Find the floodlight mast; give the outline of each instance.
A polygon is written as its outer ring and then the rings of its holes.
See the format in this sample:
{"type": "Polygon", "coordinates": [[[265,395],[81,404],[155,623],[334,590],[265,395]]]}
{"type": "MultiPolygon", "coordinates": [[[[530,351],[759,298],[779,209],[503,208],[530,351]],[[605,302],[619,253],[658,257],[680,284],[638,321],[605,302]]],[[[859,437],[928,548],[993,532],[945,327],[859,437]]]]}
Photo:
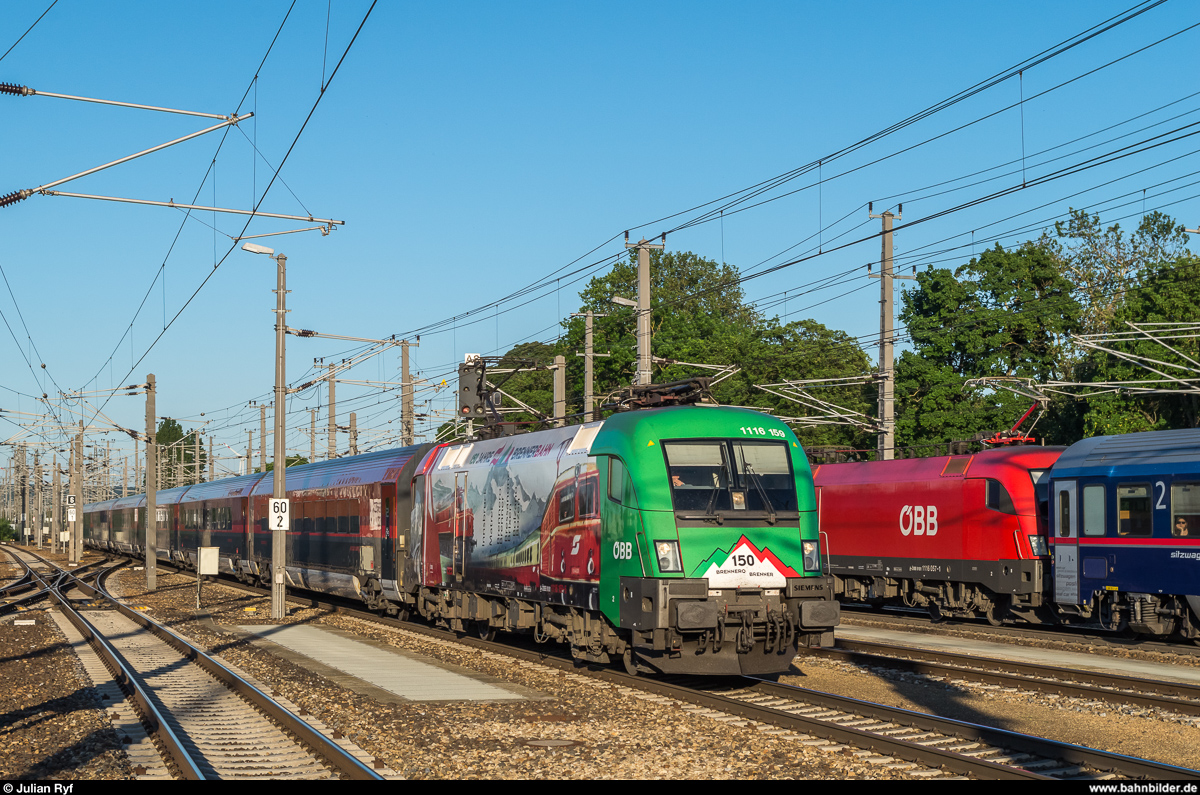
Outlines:
{"type": "MultiPolygon", "coordinates": [[[[286,395],[285,341],[286,293],[286,255],[276,254],[272,248],[248,242],[242,244],[242,249],[250,253],[263,254],[275,259],[277,265],[276,348],[274,402],[274,458],[272,495],[274,499],[284,499],[286,495],[286,456],[284,418],[284,402],[286,395]]],[[[272,619],[283,619],[286,615],[286,589],[285,580],[286,548],[286,529],[271,513],[272,541],[271,586],[272,590],[272,619]]]]}

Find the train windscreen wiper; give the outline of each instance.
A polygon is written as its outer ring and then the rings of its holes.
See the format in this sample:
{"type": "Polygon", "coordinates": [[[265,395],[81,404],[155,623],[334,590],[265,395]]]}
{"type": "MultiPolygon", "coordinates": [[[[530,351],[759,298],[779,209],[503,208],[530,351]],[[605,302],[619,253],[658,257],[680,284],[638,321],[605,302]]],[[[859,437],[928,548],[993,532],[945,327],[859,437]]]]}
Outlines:
{"type": "MultiPolygon", "coordinates": [[[[710,516],[714,515],[718,524],[723,524],[723,517],[720,513],[715,513],[714,509],[717,496],[721,490],[719,474],[714,473],[714,487],[709,500],[706,506],[705,515],[710,516]]],[[[729,481],[729,464],[724,443],[720,447],[722,469],[726,476],[727,484],[729,481]]],[[[724,489],[728,492],[728,484],[724,489]]]]}
{"type": "Polygon", "coordinates": [[[749,463],[745,463],[745,470],[747,475],[760,495],[769,514],[768,522],[772,525],[776,523],[776,513],[770,500],[761,482],[761,476],[754,472],[753,468],[749,463]]]}

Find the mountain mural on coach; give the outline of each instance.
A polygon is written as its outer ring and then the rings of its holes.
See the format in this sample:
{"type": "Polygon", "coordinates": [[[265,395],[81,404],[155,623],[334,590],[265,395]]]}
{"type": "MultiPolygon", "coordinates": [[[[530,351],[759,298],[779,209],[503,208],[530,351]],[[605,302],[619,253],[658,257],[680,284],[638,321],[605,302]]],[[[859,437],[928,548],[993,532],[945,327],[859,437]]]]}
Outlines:
{"type": "Polygon", "coordinates": [[[507,437],[438,450],[429,474],[425,522],[414,522],[414,531],[436,535],[437,544],[414,540],[414,549],[424,549],[422,579],[426,586],[454,585],[461,588],[594,609],[598,603],[600,526],[597,495],[599,479],[595,461],[588,458],[586,443],[573,443],[578,435],[593,438],[596,431],[573,426],[524,437],[507,437]]]}

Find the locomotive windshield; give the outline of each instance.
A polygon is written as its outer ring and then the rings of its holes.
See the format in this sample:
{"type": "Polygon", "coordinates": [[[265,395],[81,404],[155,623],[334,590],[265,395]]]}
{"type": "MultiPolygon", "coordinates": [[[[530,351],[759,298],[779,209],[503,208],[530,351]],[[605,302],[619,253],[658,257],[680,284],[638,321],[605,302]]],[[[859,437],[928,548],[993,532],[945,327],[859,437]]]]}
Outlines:
{"type": "Polygon", "coordinates": [[[1034,486],[1034,490],[1037,504],[1038,516],[1043,520],[1047,519],[1049,508],[1049,479],[1047,470],[1034,470],[1030,469],[1029,473],[1034,486]]]}
{"type": "Polygon", "coordinates": [[[663,447],[666,457],[675,511],[692,511],[708,515],[719,512],[752,511],[771,513],[798,511],[798,503],[788,448],[785,442],[730,440],[703,440],[705,441],[665,442],[663,447]]]}

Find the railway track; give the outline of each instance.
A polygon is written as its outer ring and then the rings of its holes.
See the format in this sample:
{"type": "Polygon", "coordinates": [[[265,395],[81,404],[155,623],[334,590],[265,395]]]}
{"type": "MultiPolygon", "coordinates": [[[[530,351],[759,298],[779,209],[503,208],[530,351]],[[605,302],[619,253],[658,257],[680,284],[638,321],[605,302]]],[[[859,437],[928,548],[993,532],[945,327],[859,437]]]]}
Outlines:
{"type": "Polygon", "coordinates": [[[380,775],[223,664],[147,617],[116,602],[101,591],[61,571],[47,572],[48,562],[27,552],[9,549],[25,563],[32,579],[55,601],[104,662],[130,699],[176,777],[197,780],[260,779],[270,778],[382,780],[380,775]]]}
{"type": "Polygon", "coordinates": [[[746,710],[740,713],[749,717],[761,710],[777,714],[773,721],[782,727],[798,720],[803,731],[957,774],[983,778],[1012,779],[1099,780],[1112,778],[1200,780],[1200,772],[1162,763],[1112,753],[1042,738],[773,682],[757,680],[752,684],[731,689],[723,697],[752,705],[755,711],[746,710]]]}
{"type": "Polygon", "coordinates": [[[870,763],[910,770],[909,775],[922,778],[967,777],[1008,780],[1099,780],[1115,778],[1186,780],[1200,781],[1199,771],[1094,749],[748,677],[728,678],[715,682],[705,679],[670,680],[630,675],[610,669],[582,669],[566,656],[552,656],[541,650],[532,651],[387,619],[332,605],[325,605],[357,617],[433,637],[604,681],[632,694],[645,694],[678,702],[681,708],[718,719],[744,721],[766,731],[789,733],[799,742],[834,751],[852,752],[870,763]]]}
{"type": "Polygon", "coordinates": [[[802,654],[900,670],[954,683],[980,682],[993,686],[1126,704],[1200,717],[1200,686],[1183,683],[1090,671],[948,652],[926,650],[903,645],[838,639],[834,648],[802,649],[802,654]]]}
{"type": "MultiPolygon", "coordinates": [[[[1116,778],[1200,780],[1199,771],[1017,733],[753,678],[668,680],[627,674],[616,670],[579,668],[565,653],[557,655],[543,647],[532,650],[379,616],[332,601],[303,599],[305,603],[445,642],[464,645],[532,664],[548,666],[569,675],[600,679],[631,695],[677,702],[681,708],[721,720],[744,722],[775,734],[784,733],[805,744],[855,754],[871,763],[909,770],[909,775],[926,779],[962,777],[1029,780],[1099,780],[1116,778]]],[[[243,589],[265,595],[265,590],[239,585],[243,589]]]]}
{"type": "Polygon", "coordinates": [[[998,627],[990,625],[983,619],[973,620],[945,618],[933,623],[924,611],[891,611],[883,612],[851,604],[843,604],[843,626],[853,626],[857,624],[890,628],[906,631],[928,632],[931,628],[952,633],[959,630],[980,635],[989,635],[1004,639],[1018,639],[1050,643],[1084,645],[1101,652],[1113,651],[1140,652],[1175,655],[1193,660],[1200,657],[1200,647],[1183,641],[1173,642],[1103,632],[1077,627],[1037,627],[1032,625],[1006,624],[998,627]]]}
{"type": "MultiPolygon", "coordinates": [[[[907,775],[923,779],[960,777],[1037,780],[1098,780],[1114,778],[1200,780],[1199,771],[1017,733],[751,678],[674,681],[626,674],[615,670],[578,668],[571,658],[548,653],[545,647],[526,649],[464,636],[453,632],[382,617],[332,600],[300,597],[295,601],[420,635],[449,644],[466,645],[493,654],[555,669],[568,676],[598,679],[638,698],[675,702],[682,709],[726,721],[734,721],[827,750],[854,754],[868,762],[908,771],[907,775]]],[[[264,596],[267,591],[232,582],[227,585],[264,596]]]]}

